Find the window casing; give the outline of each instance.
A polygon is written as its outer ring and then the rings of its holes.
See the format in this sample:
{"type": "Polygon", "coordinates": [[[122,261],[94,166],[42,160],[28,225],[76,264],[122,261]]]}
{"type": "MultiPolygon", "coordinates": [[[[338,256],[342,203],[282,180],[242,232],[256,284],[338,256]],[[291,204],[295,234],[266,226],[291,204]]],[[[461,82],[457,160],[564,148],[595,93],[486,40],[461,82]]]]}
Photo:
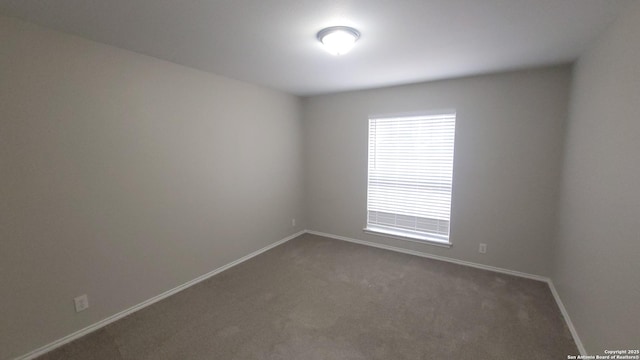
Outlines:
{"type": "Polygon", "coordinates": [[[366,231],[410,240],[428,242],[446,246],[451,244],[449,239],[456,113],[452,111],[421,115],[374,117],[369,119],[367,214],[366,231]]]}

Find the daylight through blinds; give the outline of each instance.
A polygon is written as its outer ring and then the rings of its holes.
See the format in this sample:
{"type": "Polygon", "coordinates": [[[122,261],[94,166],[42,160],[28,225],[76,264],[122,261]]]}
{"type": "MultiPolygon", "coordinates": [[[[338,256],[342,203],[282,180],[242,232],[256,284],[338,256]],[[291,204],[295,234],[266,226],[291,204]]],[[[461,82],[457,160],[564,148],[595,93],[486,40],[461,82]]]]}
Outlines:
{"type": "Polygon", "coordinates": [[[368,225],[420,235],[424,234],[437,240],[448,241],[450,218],[455,126],[455,112],[435,115],[375,118],[369,119],[368,198],[368,225]]]}

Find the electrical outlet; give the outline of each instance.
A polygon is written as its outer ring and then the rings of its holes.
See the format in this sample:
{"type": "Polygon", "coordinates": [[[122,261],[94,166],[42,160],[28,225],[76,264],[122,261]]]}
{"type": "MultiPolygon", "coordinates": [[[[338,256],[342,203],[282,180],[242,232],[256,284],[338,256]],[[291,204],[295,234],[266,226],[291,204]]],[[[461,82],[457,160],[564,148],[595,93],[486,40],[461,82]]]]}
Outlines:
{"type": "Polygon", "coordinates": [[[291,222],[293,228],[294,227],[296,226],[296,220],[294,217],[291,222]]]}
{"type": "Polygon", "coordinates": [[[82,295],[75,298],[74,299],[75,308],[76,312],[80,312],[88,308],[89,307],[88,296],[85,294],[82,295]]]}
{"type": "Polygon", "coordinates": [[[479,253],[486,254],[487,250],[487,244],[483,243],[480,243],[479,246],[479,253]]]}

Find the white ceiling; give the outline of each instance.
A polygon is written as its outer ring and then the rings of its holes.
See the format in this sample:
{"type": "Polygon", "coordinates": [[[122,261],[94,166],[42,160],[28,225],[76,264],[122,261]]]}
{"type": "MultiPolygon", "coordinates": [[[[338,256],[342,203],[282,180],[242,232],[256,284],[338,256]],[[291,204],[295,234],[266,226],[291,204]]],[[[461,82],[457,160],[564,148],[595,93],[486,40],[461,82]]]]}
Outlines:
{"type": "Polygon", "coordinates": [[[308,95],[432,80],[569,62],[575,60],[630,0],[182,0],[0,0],[0,13],[94,40],[225,76],[274,88],[298,95],[308,95]],[[322,27],[344,25],[356,27],[362,35],[355,48],[345,56],[335,57],[322,50],[315,36],[322,27]]]}

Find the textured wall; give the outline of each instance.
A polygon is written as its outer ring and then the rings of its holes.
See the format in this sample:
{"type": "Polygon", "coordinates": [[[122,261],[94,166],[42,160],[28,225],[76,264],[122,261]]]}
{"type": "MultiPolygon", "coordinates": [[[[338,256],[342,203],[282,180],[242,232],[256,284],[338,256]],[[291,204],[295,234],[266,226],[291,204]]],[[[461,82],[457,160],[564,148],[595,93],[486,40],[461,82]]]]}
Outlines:
{"type": "Polygon", "coordinates": [[[551,247],[554,234],[560,167],[570,79],[570,66],[557,67],[379,89],[311,97],[304,100],[305,181],[310,229],[323,232],[359,239],[540,275],[549,275],[551,247]],[[444,109],[457,109],[457,118],[452,207],[451,240],[453,247],[449,249],[365,234],[362,230],[366,221],[367,143],[369,115],[444,109]],[[478,253],[478,243],[488,243],[488,252],[485,256],[478,253]]]}
{"type": "Polygon", "coordinates": [[[263,247],[304,228],[302,193],[300,102],[299,98],[51,31],[0,16],[0,287],[0,360],[18,356],[132,306],[263,247]],[[89,295],[91,307],[83,313],[74,313],[72,298],[84,293],[89,295]],[[298,228],[290,226],[293,217],[297,218],[298,228]]]}
{"type": "Polygon", "coordinates": [[[640,215],[640,87],[640,2],[634,2],[587,53],[580,58],[575,68],[566,145],[566,153],[561,194],[559,230],[553,276],[558,291],[589,354],[601,354],[606,349],[638,349],[640,337],[639,317],[640,311],[640,234],[638,222],[640,215]]]}

